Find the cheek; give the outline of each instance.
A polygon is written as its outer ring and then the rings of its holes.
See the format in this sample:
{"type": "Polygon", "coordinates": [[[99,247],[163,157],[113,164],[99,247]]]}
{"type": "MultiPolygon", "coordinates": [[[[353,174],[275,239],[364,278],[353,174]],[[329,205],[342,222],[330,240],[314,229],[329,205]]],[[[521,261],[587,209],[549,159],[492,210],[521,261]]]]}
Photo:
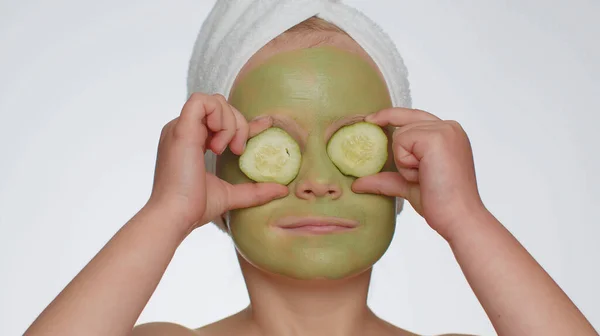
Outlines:
{"type": "Polygon", "coordinates": [[[377,227],[388,225],[385,223],[395,223],[395,198],[386,196],[370,194],[352,194],[352,198],[355,198],[352,203],[356,204],[356,206],[360,208],[369,225],[377,227]]]}
{"type": "Polygon", "coordinates": [[[232,227],[239,226],[247,226],[252,225],[253,228],[263,227],[273,216],[274,211],[275,211],[281,206],[276,206],[274,201],[270,203],[260,206],[250,208],[238,209],[230,211],[230,219],[232,227]]]}
{"type": "Polygon", "coordinates": [[[394,235],[395,225],[394,199],[380,195],[346,194],[342,202],[322,204],[308,204],[305,200],[289,197],[271,202],[262,206],[231,211],[230,215],[232,236],[237,250],[249,263],[262,270],[298,279],[312,279],[323,278],[338,279],[357,274],[371,267],[386,251],[394,235]],[[289,214],[294,215],[297,211],[319,214],[333,215],[342,213],[344,217],[356,219],[362,223],[362,227],[355,232],[340,235],[304,236],[285,234],[268,226],[271,221],[289,214]]]}

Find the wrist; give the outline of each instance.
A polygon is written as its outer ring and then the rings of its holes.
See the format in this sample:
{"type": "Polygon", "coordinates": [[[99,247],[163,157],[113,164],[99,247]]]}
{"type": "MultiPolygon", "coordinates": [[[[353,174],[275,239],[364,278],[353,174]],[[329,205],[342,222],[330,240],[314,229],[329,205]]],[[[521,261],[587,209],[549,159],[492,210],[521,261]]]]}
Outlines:
{"type": "Polygon", "coordinates": [[[471,236],[478,235],[481,230],[493,225],[498,222],[495,218],[483,204],[473,207],[463,213],[465,214],[457,217],[447,226],[449,229],[441,235],[450,245],[452,247],[471,236]]]}
{"type": "Polygon", "coordinates": [[[164,203],[149,201],[142,207],[136,216],[139,216],[144,218],[141,222],[147,222],[148,225],[155,227],[166,234],[182,241],[189,235],[192,226],[177,208],[164,203]]]}

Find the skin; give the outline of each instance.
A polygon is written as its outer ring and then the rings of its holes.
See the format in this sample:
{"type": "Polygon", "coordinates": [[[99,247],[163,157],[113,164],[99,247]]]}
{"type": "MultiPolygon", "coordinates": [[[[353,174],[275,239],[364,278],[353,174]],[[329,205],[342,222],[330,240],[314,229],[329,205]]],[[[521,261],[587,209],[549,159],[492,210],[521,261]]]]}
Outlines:
{"type": "MultiPolygon", "coordinates": [[[[286,197],[262,206],[235,210],[230,213],[230,230],[238,251],[252,264],[266,271],[298,279],[340,279],[360,273],[371,267],[384,253],[390,244],[395,228],[395,198],[378,195],[353,193],[351,186],[355,179],[341,173],[326,154],[327,141],[335,131],[346,125],[363,120],[364,116],[391,106],[387,87],[375,69],[360,56],[340,49],[326,46],[280,53],[246,74],[232,92],[230,103],[249,120],[267,116],[273,119],[275,125],[285,130],[299,143],[302,153],[302,162],[298,176],[288,186],[291,192],[286,197]],[[322,235],[301,235],[276,228],[273,222],[285,216],[316,216],[339,217],[359,221],[359,227],[348,232],[322,235]]],[[[238,156],[227,151],[218,161],[218,176],[232,184],[252,182],[238,168],[238,156]]]]}
{"type": "MultiPolygon", "coordinates": [[[[24,333],[28,336],[53,335],[178,336],[207,335],[326,335],[330,336],[387,335],[413,335],[381,320],[367,308],[366,300],[370,279],[370,271],[340,280],[297,280],[263,271],[240,258],[240,263],[251,301],[250,307],[226,319],[197,330],[169,323],[152,323],[133,327],[159,282],[176,250],[191,231],[223,213],[237,209],[260,206],[287,196],[292,191],[283,186],[270,184],[231,184],[204,171],[204,152],[208,149],[221,154],[227,146],[236,155],[242,155],[247,138],[273,125],[271,118],[249,122],[226,102],[224,97],[197,93],[186,102],[179,117],[165,125],[160,138],[153,190],[150,199],[131,220],[126,223],[102,249],[47,307],[24,333]]],[[[467,135],[457,122],[441,120],[428,112],[412,109],[390,108],[371,114],[364,119],[381,126],[388,125],[399,127],[392,136],[393,160],[398,172],[384,172],[355,180],[350,187],[354,192],[405,198],[448,243],[466,278],[493,325],[498,335],[597,335],[594,329],[565,294],[522,246],[484,206],[477,191],[472,154],[467,135]]],[[[254,60],[267,59],[280,51],[261,52],[254,60]]],[[[346,40],[343,50],[353,42],[346,40]]]]}

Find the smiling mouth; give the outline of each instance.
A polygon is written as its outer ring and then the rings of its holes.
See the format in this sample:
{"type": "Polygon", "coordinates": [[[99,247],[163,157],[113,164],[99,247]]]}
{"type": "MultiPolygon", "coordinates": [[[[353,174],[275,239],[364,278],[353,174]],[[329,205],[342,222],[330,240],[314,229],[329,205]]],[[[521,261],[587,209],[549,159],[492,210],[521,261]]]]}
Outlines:
{"type": "Polygon", "coordinates": [[[347,232],[358,227],[358,222],[351,220],[334,217],[285,217],[278,220],[274,223],[274,226],[287,232],[292,232],[302,234],[321,234],[347,232]]]}

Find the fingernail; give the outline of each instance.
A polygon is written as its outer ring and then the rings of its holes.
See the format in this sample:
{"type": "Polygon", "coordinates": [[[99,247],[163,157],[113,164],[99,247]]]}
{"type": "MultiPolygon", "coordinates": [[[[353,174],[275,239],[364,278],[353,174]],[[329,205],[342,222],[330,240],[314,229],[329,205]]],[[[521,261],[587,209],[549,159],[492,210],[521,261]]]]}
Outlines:
{"type": "Polygon", "coordinates": [[[258,122],[270,119],[270,116],[268,116],[264,115],[266,116],[261,116],[254,119],[253,120],[253,121],[258,122]]]}
{"type": "Polygon", "coordinates": [[[364,193],[362,190],[358,189],[353,185],[351,187],[352,192],[359,194],[364,193]]]}

